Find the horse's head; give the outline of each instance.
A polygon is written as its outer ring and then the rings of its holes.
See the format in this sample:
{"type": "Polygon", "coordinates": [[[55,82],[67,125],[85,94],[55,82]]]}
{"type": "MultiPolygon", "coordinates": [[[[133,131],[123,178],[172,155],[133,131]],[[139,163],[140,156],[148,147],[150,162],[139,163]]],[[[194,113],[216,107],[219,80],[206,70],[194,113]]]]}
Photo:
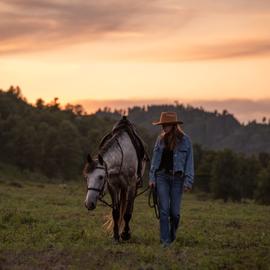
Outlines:
{"type": "Polygon", "coordinates": [[[88,210],[92,210],[96,208],[97,201],[98,199],[102,194],[104,190],[106,181],[106,173],[104,164],[102,160],[101,159],[97,160],[93,160],[90,155],[89,153],[87,157],[87,162],[84,169],[83,174],[86,179],[87,185],[87,193],[85,201],[85,206],[88,210]]]}

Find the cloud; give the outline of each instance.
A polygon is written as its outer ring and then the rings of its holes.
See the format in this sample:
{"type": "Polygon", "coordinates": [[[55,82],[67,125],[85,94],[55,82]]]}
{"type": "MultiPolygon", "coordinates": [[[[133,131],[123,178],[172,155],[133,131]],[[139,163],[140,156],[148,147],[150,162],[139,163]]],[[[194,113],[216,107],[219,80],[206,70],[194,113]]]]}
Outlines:
{"type": "MultiPolygon", "coordinates": [[[[93,1],[77,0],[73,1],[63,0],[1,0],[0,5],[0,55],[5,55],[46,50],[52,50],[82,43],[92,43],[104,41],[104,50],[114,50],[109,42],[103,39],[111,35],[123,48],[123,53],[111,53],[118,59],[139,59],[147,61],[169,61],[173,62],[197,60],[208,60],[266,55],[270,50],[270,42],[269,37],[261,33],[254,33],[255,28],[251,30],[251,35],[258,35],[255,39],[246,38],[241,35],[241,40],[237,41],[232,25],[242,27],[241,21],[246,28],[252,21],[250,15],[259,14],[270,14],[270,1],[240,0],[217,1],[211,0],[169,0],[165,2],[161,0],[138,1],[126,0],[105,0],[93,1]],[[220,34],[224,31],[230,33],[232,41],[224,40],[219,42],[215,41],[220,39],[220,34]],[[228,24],[227,19],[233,19],[234,24],[228,24]],[[215,29],[215,24],[216,24],[223,29],[215,29]],[[215,34],[215,30],[220,30],[215,34]],[[199,38],[195,36],[199,33],[199,38]],[[121,43],[123,39],[126,43],[121,43]]],[[[268,29],[269,21],[268,16],[260,22],[258,27],[268,29]]],[[[109,54],[100,52],[101,57],[109,54]]]]}
{"type": "Polygon", "coordinates": [[[225,44],[216,45],[210,46],[203,46],[196,51],[192,52],[193,55],[195,55],[194,58],[199,59],[218,59],[227,58],[244,57],[258,55],[262,55],[269,54],[270,52],[270,39],[266,39],[268,40],[257,40],[253,41],[249,40],[238,42],[233,42],[225,44]]]}
{"type": "Polygon", "coordinates": [[[147,2],[142,0],[134,1],[129,0],[123,1],[110,0],[92,1],[81,1],[83,0],[71,1],[27,0],[21,1],[17,0],[9,1],[5,0],[1,2],[0,11],[0,54],[22,51],[28,51],[48,49],[63,46],[102,39],[105,34],[117,32],[124,35],[129,32],[134,33],[140,32],[142,33],[148,29],[156,28],[160,19],[163,23],[165,19],[171,25],[176,24],[178,27],[192,16],[188,10],[168,6],[166,7],[162,6],[156,1],[152,0],[147,2]],[[17,46],[8,47],[14,40],[17,41],[17,46]],[[148,19],[151,23],[145,24],[148,19]]]}
{"type": "MultiPolygon", "coordinates": [[[[259,56],[268,55],[270,52],[270,39],[260,40],[243,40],[240,42],[235,41],[233,42],[228,42],[224,41],[224,43],[207,45],[197,45],[189,49],[176,50],[172,48],[170,51],[165,54],[162,50],[158,53],[156,55],[152,55],[152,58],[161,61],[177,62],[182,61],[191,61],[221,59],[228,59],[242,57],[259,56]]],[[[149,52],[147,57],[151,57],[151,52],[149,52]]]]}
{"type": "MultiPolygon", "coordinates": [[[[179,103],[187,105],[188,104],[197,107],[201,107],[208,111],[212,111],[216,110],[221,113],[223,110],[227,110],[228,112],[233,114],[239,121],[245,123],[249,121],[256,120],[260,122],[264,116],[265,117],[270,120],[270,99],[261,99],[257,100],[245,99],[226,99],[222,100],[182,100],[179,103]]],[[[141,99],[131,100],[125,99],[119,100],[78,100],[71,103],[81,104],[85,108],[87,112],[92,113],[96,111],[100,108],[108,107],[112,109],[127,109],[128,107],[139,106],[144,106],[158,104],[175,104],[175,100],[165,99],[141,99]]]]}
{"type": "Polygon", "coordinates": [[[32,42],[30,50],[35,49],[41,49],[49,47],[54,47],[73,39],[75,43],[79,40],[88,39],[93,39],[107,32],[125,29],[124,14],[129,17],[136,6],[130,7],[123,5],[118,6],[118,9],[113,5],[106,10],[102,4],[98,5],[92,3],[79,1],[68,4],[64,2],[59,2],[26,0],[24,1],[14,1],[10,3],[6,2],[7,6],[10,7],[10,11],[1,11],[1,17],[0,38],[0,43],[10,40],[16,40],[20,39],[27,42],[27,46],[22,46],[18,43],[14,50],[27,50],[28,44],[32,42]]]}

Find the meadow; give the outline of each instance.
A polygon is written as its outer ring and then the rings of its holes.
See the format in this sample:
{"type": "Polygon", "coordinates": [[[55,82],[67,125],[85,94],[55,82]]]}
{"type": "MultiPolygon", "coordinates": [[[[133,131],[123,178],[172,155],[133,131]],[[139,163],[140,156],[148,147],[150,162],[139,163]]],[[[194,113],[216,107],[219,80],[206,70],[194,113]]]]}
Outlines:
{"type": "Polygon", "coordinates": [[[0,269],[130,269],[266,269],[270,269],[270,206],[263,206],[255,204],[251,201],[239,204],[230,202],[214,201],[201,196],[185,193],[183,199],[181,221],[176,241],[170,248],[162,248],[159,243],[158,224],[153,211],[147,205],[147,195],[142,195],[136,199],[134,213],[131,224],[132,232],[132,238],[129,242],[114,243],[110,234],[105,231],[102,225],[110,210],[99,203],[97,209],[90,212],[84,206],[85,192],[85,185],[83,181],[53,184],[44,182],[9,180],[0,177],[0,269]]]}

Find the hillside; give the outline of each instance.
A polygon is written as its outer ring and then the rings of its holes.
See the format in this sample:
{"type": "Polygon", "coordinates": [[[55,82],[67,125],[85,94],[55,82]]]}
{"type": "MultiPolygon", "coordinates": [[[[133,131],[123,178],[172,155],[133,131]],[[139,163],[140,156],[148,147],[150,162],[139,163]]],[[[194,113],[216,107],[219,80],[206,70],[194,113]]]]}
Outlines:
{"type": "MultiPolygon", "coordinates": [[[[131,121],[147,130],[151,137],[155,137],[160,130],[159,128],[152,125],[152,121],[158,119],[162,111],[175,111],[184,122],[183,128],[186,133],[189,134],[193,142],[201,145],[205,148],[216,150],[227,148],[231,149],[235,151],[249,154],[263,152],[270,152],[270,124],[260,124],[253,121],[245,125],[241,124],[234,116],[225,110],[221,114],[217,112],[210,112],[206,111],[202,108],[195,108],[190,106],[186,106],[179,104],[174,105],[152,105],[145,107],[133,107],[128,110],[128,116],[131,121]]],[[[104,110],[100,110],[94,114],[102,117],[106,116],[115,119],[119,119],[121,112],[118,111],[112,112],[107,108],[104,110]]]]}

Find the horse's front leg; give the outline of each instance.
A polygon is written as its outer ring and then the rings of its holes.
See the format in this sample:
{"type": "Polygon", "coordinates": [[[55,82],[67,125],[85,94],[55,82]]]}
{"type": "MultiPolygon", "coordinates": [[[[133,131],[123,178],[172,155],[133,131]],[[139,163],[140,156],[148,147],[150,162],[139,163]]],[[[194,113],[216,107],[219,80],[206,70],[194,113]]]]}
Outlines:
{"type": "Polygon", "coordinates": [[[113,221],[113,230],[114,236],[113,234],[114,240],[118,242],[120,238],[119,235],[119,226],[118,226],[120,215],[120,211],[119,204],[116,204],[113,209],[112,211],[113,221]]]}
{"type": "Polygon", "coordinates": [[[129,224],[130,221],[132,216],[133,209],[135,197],[135,190],[136,188],[134,187],[129,190],[128,195],[127,207],[125,212],[124,217],[125,224],[123,232],[122,231],[121,236],[122,240],[129,240],[131,237],[130,229],[129,224]]]}
{"type": "Polygon", "coordinates": [[[113,209],[112,209],[113,227],[113,237],[116,242],[119,242],[120,237],[119,236],[119,227],[120,211],[120,207],[118,195],[117,195],[118,193],[115,187],[111,186],[108,187],[111,196],[113,209]]]}
{"type": "Polygon", "coordinates": [[[119,236],[119,227],[120,211],[120,207],[118,195],[117,196],[118,192],[117,190],[114,186],[110,185],[109,184],[108,188],[112,201],[112,208],[113,228],[113,237],[116,242],[119,242],[120,237],[119,236]]]}

